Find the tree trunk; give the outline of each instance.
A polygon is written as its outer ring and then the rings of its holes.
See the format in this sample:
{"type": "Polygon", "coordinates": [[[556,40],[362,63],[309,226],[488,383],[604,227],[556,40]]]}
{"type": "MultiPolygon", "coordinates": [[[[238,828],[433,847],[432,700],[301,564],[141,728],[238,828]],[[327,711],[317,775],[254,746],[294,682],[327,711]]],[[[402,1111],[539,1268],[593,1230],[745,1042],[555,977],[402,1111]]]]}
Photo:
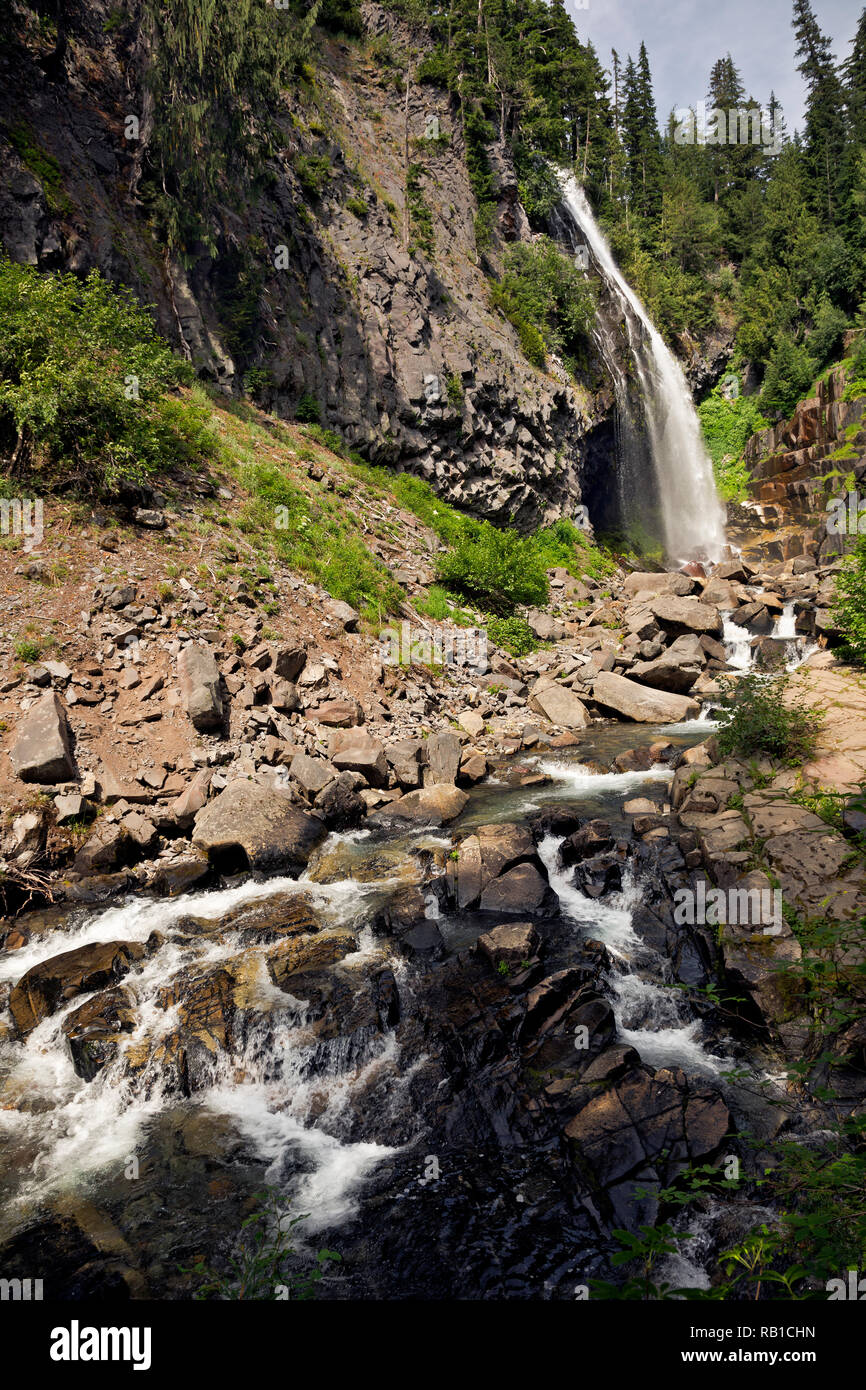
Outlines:
{"type": "Polygon", "coordinates": [[[408,249],[410,234],[409,182],[409,167],[410,163],[409,152],[409,107],[411,84],[411,65],[407,60],[404,112],[404,198],[403,221],[403,238],[404,248],[408,249]]]}

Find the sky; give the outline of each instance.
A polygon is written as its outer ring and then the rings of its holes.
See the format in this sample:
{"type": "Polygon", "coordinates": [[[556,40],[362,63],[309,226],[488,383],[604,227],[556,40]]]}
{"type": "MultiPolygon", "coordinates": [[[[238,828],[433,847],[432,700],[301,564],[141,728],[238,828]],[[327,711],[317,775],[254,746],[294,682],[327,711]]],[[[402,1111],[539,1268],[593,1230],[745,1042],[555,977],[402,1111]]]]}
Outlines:
{"type": "MultiPolygon", "coordinates": [[[[582,40],[591,40],[604,67],[610,68],[610,51],[613,46],[623,61],[629,52],[636,60],[641,38],[647,46],[660,126],[664,127],[671,108],[692,106],[706,97],[710,69],[715,60],[730,51],[748,94],[765,104],[772,88],[781,102],[789,134],[802,125],[804,90],[801,76],[796,70],[791,0],[654,0],[565,0],[582,40]]],[[[831,37],[837,61],[847,58],[864,0],[811,0],[821,31],[831,37]]]]}

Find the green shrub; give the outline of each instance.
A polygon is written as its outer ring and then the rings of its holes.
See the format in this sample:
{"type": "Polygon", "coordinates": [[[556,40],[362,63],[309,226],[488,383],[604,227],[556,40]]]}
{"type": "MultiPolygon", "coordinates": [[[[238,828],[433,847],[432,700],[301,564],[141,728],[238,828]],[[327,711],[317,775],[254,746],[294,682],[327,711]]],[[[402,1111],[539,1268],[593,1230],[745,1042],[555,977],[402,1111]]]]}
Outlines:
{"type": "Polygon", "coordinates": [[[409,166],[407,173],[407,186],[406,193],[414,245],[430,257],[434,254],[435,248],[432,214],[426,201],[420,180],[424,171],[421,165],[413,162],[409,166]]]}
{"type": "Polygon", "coordinates": [[[211,412],[202,392],[183,399],[168,392],[193,379],[192,371],[158,335],[149,315],[125,289],[114,289],[93,270],[83,282],[71,275],[44,275],[3,258],[0,262],[0,448],[12,449],[19,473],[31,458],[49,466],[65,482],[75,482],[88,491],[112,487],[122,480],[136,481],[178,463],[192,466],[215,454],[218,443],[208,427],[211,412]]]}
{"type": "Polygon", "coordinates": [[[508,247],[504,259],[505,269],[501,281],[491,287],[491,301],[516,327],[525,356],[536,366],[543,367],[547,351],[556,353],[573,373],[591,337],[595,316],[595,303],[589,284],[571,259],[563,254],[549,238],[542,237],[530,244],[519,243],[508,247]]]}
{"type": "Polygon", "coordinates": [[[416,597],[413,601],[413,605],[419,613],[437,621],[446,620],[450,616],[452,606],[446,590],[437,585],[432,585],[424,594],[416,597]]]}
{"type": "Polygon", "coordinates": [[[301,187],[307,196],[314,199],[319,199],[331,176],[331,165],[326,156],[299,154],[294,159],[294,169],[301,187]]]}
{"type": "Polygon", "coordinates": [[[506,618],[491,618],[487,624],[487,634],[491,642],[516,657],[523,657],[537,648],[538,642],[528,622],[518,615],[506,618]]]}
{"type": "Polygon", "coordinates": [[[321,416],[321,408],[318,399],[310,393],[304,392],[299,399],[295,412],[295,420],[302,423],[319,424],[321,416]]]}
{"type": "Polygon", "coordinates": [[[438,559],[438,578],[447,585],[498,614],[510,614],[518,604],[540,604],[547,601],[548,585],[543,564],[531,539],[520,536],[516,531],[499,530],[487,521],[480,525],[476,534],[461,537],[453,549],[438,559]]]}
{"type": "Polygon", "coordinates": [[[719,493],[725,501],[742,500],[747,494],[747,487],[750,475],[742,457],[744,447],[751,435],[769,424],[761,414],[757,398],[739,395],[728,399],[718,385],[697,407],[706,446],[712,461],[719,493]]]}
{"type": "Polygon", "coordinates": [[[866,535],[857,535],[853,550],[844,558],[842,568],[836,578],[834,616],[844,640],[843,655],[860,665],[866,665],[866,535]]]}
{"type": "Polygon", "coordinates": [[[790,678],[785,672],[771,675],[751,674],[734,680],[722,681],[722,707],[719,712],[718,744],[722,756],[734,755],[746,757],[765,755],[791,762],[799,762],[807,759],[813,754],[824,717],[823,713],[805,705],[801,698],[785,699],[790,686],[790,678]]]}
{"type": "Polygon", "coordinates": [[[40,660],[42,653],[41,646],[35,640],[23,639],[16,643],[15,648],[15,655],[18,660],[27,663],[34,663],[40,660]]]}
{"type": "Polygon", "coordinates": [[[346,199],[346,207],[354,216],[360,220],[365,219],[369,211],[368,205],[364,199],[360,197],[353,196],[346,199]]]}
{"type": "Polygon", "coordinates": [[[558,180],[546,161],[537,153],[528,149],[524,144],[518,143],[514,149],[516,171],[521,202],[533,227],[539,229],[545,226],[553,210],[562,199],[562,191],[558,180]]]}

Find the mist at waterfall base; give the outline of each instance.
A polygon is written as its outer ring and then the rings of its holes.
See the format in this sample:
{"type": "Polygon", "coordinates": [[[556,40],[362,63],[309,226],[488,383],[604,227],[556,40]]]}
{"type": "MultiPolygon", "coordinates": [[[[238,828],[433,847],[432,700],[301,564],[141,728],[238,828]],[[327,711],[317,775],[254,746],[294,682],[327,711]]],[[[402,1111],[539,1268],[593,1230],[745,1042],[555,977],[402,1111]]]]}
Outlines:
{"type": "Polygon", "coordinates": [[[556,221],[556,231],[570,241],[573,249],[585,244],[610,298],[610,312],[599,311],[595,337],[616,392],[616,513],[623,529],[645,545],[650,538],[663,546],[668,562],[719,561],[725,548],[725,511],[717,495],[711,462],[703,442],[700,424],[683,371],[649,318],[646,309],[620,273],[609,245],[595,219],[584,192],[573,175],[560,175],[563,197],[556,221]],[[633,363],[639,391],[636,395],[623,363],[624,357],[633,363]]]}

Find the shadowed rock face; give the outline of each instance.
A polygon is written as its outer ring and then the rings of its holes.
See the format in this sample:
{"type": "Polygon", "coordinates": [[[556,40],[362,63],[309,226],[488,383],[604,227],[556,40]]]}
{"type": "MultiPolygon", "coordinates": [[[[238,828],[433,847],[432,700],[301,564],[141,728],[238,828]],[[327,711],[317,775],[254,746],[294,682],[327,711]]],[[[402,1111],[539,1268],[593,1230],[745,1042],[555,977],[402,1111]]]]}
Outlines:
{"type": "MultiPolygon", "coordinates": [[[[318,400],[322,418],[375,463],[399,460],[452,502],[493,520],[529,526],[575,512],[594,451],[598,475],[609,470],[610,439],[593,443],[610,415],[610,393],[593,394],[599,375],[592,360],[579,386],[560,369],[539,373],[527,363],[512,325],[488,310],[485,274],[475,247],[475,205],[463,153],[460,121],[447,93],[413,83],[409,98],[409,138],[419,141],[422,189],[433,219],[434,253],[407,253],[385,203],[403,201],[405,177],[402,166],[403,96],[386,83],[372,82],[357,52],[337,43],[321,44],[317,53],[328,103],[329,141],[308,132],[302,104],[287,90],[284,107],[271,112],[294,156],[270,160],[268,185],[242,208],[213,208],[217,255],[199,249],[190,264],[174,254],[154,256],[147,216],[128,192],[130,179],[145,193],[147,161],[121,137],[127,112],[147,110],[148,39],[142,27],[134,41],[124,24],[107,32],[100,7],[86,2],[69,8],[65,56],[49,82],[34,50],[11,47],[0,104],[0,125],[9,130],[25,119],[35,143],[64,170],[64,199],[72,211],[61,219],[53,209],[52,195],[7,143],[0,161],[0,237],[12,258],[47,269],[90,270],[127,284],[156,311],[160,330],[187,353],[199,371],[233,391],[253,364],[268,376],[262,404],[290,418],[304,393],[318,400]],[[229,345],[226,328],[246,274],[262,282],[260,299],[251,305],[261,331],[229,345]],[[311,204],[297,180],[297,158],[326,154],[332,169],[320,198],[311,204]],[[348,166],[356,166],[371,192],[363,221],[345,207],[357,188],[348,166]],[[292,247],[292,274],[274,270],[271,248],[284,243],[292,247]],[[434,115],[447,142],[425,142],[425,127],[434,115]]],[[[530,237],[509,152],[492,143],[488,150],[498,201],[496,260],[506,241],[530,237]]],[[[391,34],[398,49],[409,36],[401,19],[375,3],[363,4],[369,34],[391,34]]]]}

